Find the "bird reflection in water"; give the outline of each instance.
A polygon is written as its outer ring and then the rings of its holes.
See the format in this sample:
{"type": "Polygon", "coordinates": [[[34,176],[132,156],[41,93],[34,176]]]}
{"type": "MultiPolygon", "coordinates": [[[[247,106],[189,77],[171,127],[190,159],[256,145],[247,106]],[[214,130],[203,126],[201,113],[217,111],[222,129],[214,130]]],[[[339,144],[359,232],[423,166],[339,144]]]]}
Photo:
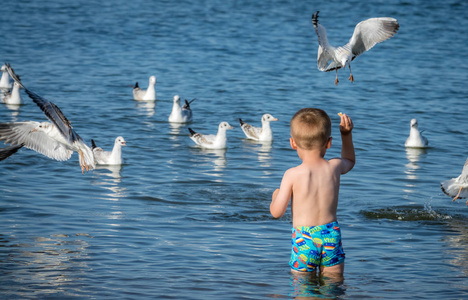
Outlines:
{"type": "Polygon", "coordinates": [[[121,180],[121,173],[122,165],[97,165],[95,171],[92,173],[97,175],[96,180],[91,183],[95,184],[112,192],[106,195],[108,200],[117,201],[121,198],[126,196],[126,188],[120,186],[121,180]]]}
{"type": "MultiPolygon", "coordinates": [[[[406,178],[410,180],[414,180],[418,179],[418,177],[416,173],[419,168],[420,168],[419,163],[419,161],[422,155],[426,155],[427,153],[427,149],[421,148],[406,148],[406,158],[408,159],[408,163],[405,165],[406,169],[405,171],[406,177],[406,178]]],[[[413,184],[408,182],[407,185],[408,187],[412,187],[415,185],[413,184]]]]}
{"type": "Polygon", "coordinates": [[[225,169],[226,165],[226,150],[228,149],[207,149],[201,148],[200,151],[205,154],[206,154],[206,158],[210,160],[213,164],[213,170],[214,172],[210,175],[217,177],[222,177],[223,174],[219,172],[221,172],[225,169]]]}
{"type": "Polygon", "coordinates": [[[136,101],[136,107],[137,107],[139,111],[143,112],[146,116],[150,117],[154,115],[155,113],[155,111],[156,101],[136,101]]]}

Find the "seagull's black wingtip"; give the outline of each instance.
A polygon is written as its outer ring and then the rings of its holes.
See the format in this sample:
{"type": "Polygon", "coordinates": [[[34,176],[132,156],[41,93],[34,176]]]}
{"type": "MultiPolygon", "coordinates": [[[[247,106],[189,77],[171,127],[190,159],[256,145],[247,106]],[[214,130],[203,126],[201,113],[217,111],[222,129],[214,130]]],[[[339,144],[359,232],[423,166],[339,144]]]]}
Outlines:
{"type": "Polygon", "coordinates": [[[188,128],[189,132],[190,132],[190,136],[192,136],[196,134],[196,132],[190,128],[188,128]]]}
{"type": "Polygon", "coordinates": [[[239,120],[241,127],[244,123],[242,119],[240,117],[239,119],[239,120]]]}
{"type": "Polygon", "coordinates": [[[316,11],[316,12],[312,14],[312,23],[315,25],[313,26],[317,26],[318,22],[318,17],[319,11],[316,11]]]}
{"type": "Polygon", "coordinates": [[[94,140],[92,139],[91,138],[92,149],[93,151],[96,147],[97,149],[97,147],[94,140]]]}

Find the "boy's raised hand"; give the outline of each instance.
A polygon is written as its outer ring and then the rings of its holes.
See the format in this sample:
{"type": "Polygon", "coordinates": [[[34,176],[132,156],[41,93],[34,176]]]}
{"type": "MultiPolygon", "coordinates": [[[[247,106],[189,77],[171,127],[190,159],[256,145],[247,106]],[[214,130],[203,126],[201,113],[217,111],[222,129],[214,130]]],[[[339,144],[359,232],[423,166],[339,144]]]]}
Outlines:
{"type": "Polygon", "coordinates": [[[350,133],[352,130],[354,126],[353,127],[353,123],[351,119],[348,115],[340,113],[338,114],[341,118],[340,129],[340,131],[342,135],[346,135],[350,133]]]}

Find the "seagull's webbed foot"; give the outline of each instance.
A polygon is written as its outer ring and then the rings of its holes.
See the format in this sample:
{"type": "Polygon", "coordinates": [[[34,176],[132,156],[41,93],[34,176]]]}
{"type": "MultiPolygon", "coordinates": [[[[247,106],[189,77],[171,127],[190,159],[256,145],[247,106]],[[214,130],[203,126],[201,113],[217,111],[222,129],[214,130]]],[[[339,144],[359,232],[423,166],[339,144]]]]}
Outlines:
{"type": "Polygon", "coordinates": [[[335,79],[335,85],[338,85],[339,81],[337,77],[335,79]]]}
{"type": "Polygon", "coordinates": [[[338,85],[339,80],[338,79],[337,73],[337,69],[335,69],[336,73],[335,81],[335,85],[338,85]]]}
{"type": "Polygon", "coordinates": [[[83,153],[81,149],[79,150],[78,151],[80,157],[79,162],[80,160],[80,166],[82,170],[82,174],[84,174],[84,170],[89,171],[89,167],[86,165],[83,153]]]}
{"type": "Polygon", "coordinates": [[[354,82],[354,78],[351,71],[351,67],[349,63],[348,67],[349,66],[350,73],[350,77],[348,79],[352,82],[354,82]]]}

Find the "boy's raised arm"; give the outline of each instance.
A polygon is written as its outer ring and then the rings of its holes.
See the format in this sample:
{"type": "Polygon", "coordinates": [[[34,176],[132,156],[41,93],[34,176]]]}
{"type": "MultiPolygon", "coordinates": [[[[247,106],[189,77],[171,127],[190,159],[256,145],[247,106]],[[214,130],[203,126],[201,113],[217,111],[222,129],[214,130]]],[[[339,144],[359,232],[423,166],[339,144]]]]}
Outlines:
{"type": "Polygon", "coordinates": [[[345,114],[341,114],[340,133],[341,131],[342,146],[341,157],[343,160],[344,166],[343,164],[342,174],[345,174],[353,168],[355,164],[355,154],[353,142],[352,137],[352,130],[354,126],[352,121],[350,117],[345,114]]]}
{"type": "Polygon", "coordinates": [[[287,209],[290,200],[292,195],[292,181],[288,178],[291,176],[288,176],[289,170],[285,172],[282,180],[280,188],[275,190],[272,196],[272,201],[270,205],[270,212],[274,218],[279,218],[283,216],[287,209]]]}

